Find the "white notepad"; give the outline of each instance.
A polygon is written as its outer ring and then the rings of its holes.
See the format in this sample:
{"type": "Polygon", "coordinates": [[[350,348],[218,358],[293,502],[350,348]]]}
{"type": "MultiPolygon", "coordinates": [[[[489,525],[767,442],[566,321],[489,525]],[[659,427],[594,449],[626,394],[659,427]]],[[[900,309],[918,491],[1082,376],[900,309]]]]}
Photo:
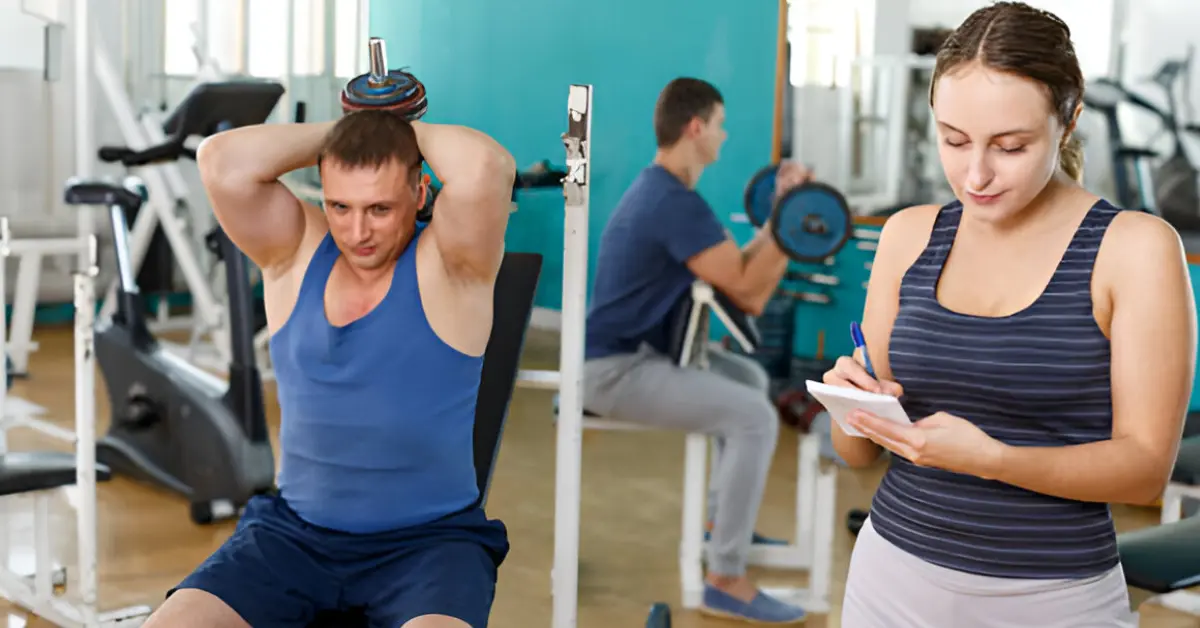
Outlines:
{"type": "Polygon", "coordinates": [[[856,410],[864,410],[884,419],[903,424],[912,424],[911,420],[896,397],[864,391],[852,388],[833,386],[810,380],[806,382],[807,391],[823,405],[845,433],[852,436],[863,437],[861,433],[847,424],[846,419],[848,414],[856,410]]]}

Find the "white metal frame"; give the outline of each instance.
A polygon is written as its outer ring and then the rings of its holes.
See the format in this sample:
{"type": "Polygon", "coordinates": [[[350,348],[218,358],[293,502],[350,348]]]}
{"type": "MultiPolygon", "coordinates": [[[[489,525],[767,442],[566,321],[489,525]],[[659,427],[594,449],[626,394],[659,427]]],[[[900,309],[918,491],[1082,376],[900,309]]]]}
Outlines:
{"type": "MultiPolygon", "coordinates": [[[[831,464],[822,467],[820,456],[820,435],[811,432],[798,438],[797,494],[795,504],[794,535],[787,545],[756,544],[752,547],[748,560],[751,565],[784,570],[807,571],[810,583],[807,588],[762,587],[765,592],[800,606],[810,613],[820,614],[829,612],[833,540],[835,520],[837,467],[831,464]]],[[[704,538],[709,471],[707,466],[711,440],[705,433],[689,433],[686,438],[680,555],[681,601],[685,609],[698,609],[702,603],[704,586],[703,567],[706,545],[704,538]]],[[[698,357],[688,351],[680,365],[707,368],[706,341],[709,326],[699,318],[714,314],[746,352],[753,351],[753,346],[721,308],[717,307],[713,287],[697,281],[692,288],[694,307],[689,320],[685,346],[695,343],[700,349],[698,357]]],[[[582,420],[583,429],[635,431],[649,431],[661,429],[653,426],[601,417],[587,417],[582,420]]]]}
{"type": "MultiPolygon", "coordinates": [[[[1167,485],[1162,497],[1161,520],[1162,524],[1174,523],[1182,519],[1184,507],[1183,500],[1187,498],[1194,500],[1200,500],[1200,486],[1172,482],[1167,485]]],[[[1181,590],[1153,597],[1149,601],[1177,611],[1200,617],[1200,594],[1185,590],[1181,590]]]]}
{"type": "MultiPolygon", "coordinates": [[[[94,283],[97,274],[95,237],[90,236],[78,242],[74,251],[81,259],[81,270],[74,273],[75,430],[71,431],[39,418],[10,416],[2,411],[8,390],[0,383],[0,456],[6,448],[6,432],[14,428],[28,428],[74,444],[77,499],[75,505],[79,600],[74,602],[56,595],[55,588],[65,586],[65,572],[54,566],[51,554],[50,525],[51,491],[38,491],[25,495],[9,496],[9,500],[28,499],[33,503],[35,571],[32,577],[12,571],[7,564],[0,567],[0,596],[57,626],[68,628],[91,628],[140,625],[152,609],[143,606],[102,613],[97,609],[97,515],[95,441],[95,371],[93,335],[95,306],[94,283]]],[[[6,218],[0,218],[0,294],[4,294],[5,260],[12,252],[28,245],[26,241],[11,239],[6,218]]],[[[0,346],[3,346],[4,308],[0,307],[0,346]]],[[[0,382],[7,375],[0,360],[0,382]]]]}
{"type": "MultiPolygon", "coordinates": [[[[647,429],[640,426],[598,418],[583,419],[582,386],[587,279],[589,202],[593,85],[570,85],[568,97],[568,132],[563,135],[568,173],[564,181],[563,296],[559,371],[522,370],[518,376],[518,386],[558,391],[554,555],[552,571],[552,628],[574,628],[577,624],[580,529],[582,429],[647,429]]],[[[749,557],[752,564],[788,569],[801,569],[810,571],[809,589],[766,589],[771,593],[792,600],[813,613],[827,612],[835,507],[836,467],[821,468],[818,436],[808,435],[800,439],[795,537],[789,546],[754,546],[749,557]]],[[[686,442],[685,481],[680,564],[683,606],[697,608],[702,599],[705,509],[709,439],[703,434],[688,434],[686,442]]],[[[697,309],[689,323],[689,334],[699,325],[697,309]]],[[[711,287],[706,294],[701,288],[697,298],[713,300],[711,287]]],[[[734,338],[747,347],[747,340],[734,332],[734,338]]],[[[728,329],[737,330],[729,321],[723,321],[728,329]]]]}
{"type": "Polygon", "coordinates": [[[567,175],[563,182],[564,196],[563,297],[559,371],[520,370],[517,383],[521,387],[560,391],[557,423],[554,556],[552,571],[552,627],[557,628],[574,628],[577,622],[579,541],[582,473],[582,374],[584,354],[584,332],[587,282],[589,190],[593,96],[593,85],[572,84],[568,94],[568,131],[562,135],[566,152],[567,175]]]}

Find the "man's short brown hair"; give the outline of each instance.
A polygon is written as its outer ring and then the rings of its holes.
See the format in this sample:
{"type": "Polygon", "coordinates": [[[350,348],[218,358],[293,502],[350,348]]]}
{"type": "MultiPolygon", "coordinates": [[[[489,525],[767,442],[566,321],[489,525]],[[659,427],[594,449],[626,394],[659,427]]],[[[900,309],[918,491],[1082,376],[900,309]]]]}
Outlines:
{"type": "Polygon", "coordinates": [[[723,104],[723,97],[717,88],[708,82],[696,78],[683,77],[672,80],[662,91],[657,101],[654,116],[654,127],[658,148],[667,148],[674,145],[682,137],[685,127],[696,117],[708,122],[718,104],[723,104]]]}
{"type": "Polygon", "coordinates": [[[347,168],[370,168],[377,169],[394,160],[407,167],[411,177],[419,176],[422,160],[413,126],[397,114],[383,110],[361,110],[345,114],[335,125],[326,137],[318,156],[318,169],[324,161],[333,161],[347,168]]]}

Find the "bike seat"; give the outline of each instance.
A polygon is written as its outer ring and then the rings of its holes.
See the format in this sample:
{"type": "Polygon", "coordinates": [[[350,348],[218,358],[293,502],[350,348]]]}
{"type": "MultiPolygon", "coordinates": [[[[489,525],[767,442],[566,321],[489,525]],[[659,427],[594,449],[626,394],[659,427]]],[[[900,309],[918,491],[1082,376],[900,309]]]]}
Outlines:
{"type": "Polygon", "coordinates": [[[67,182],[64,194],[64,202],[69,205],[100,205],[107,206],[118,205],[127,210],[135,210],[141,206],[145,196],[145,188],[138,179],[130,177],[126,179],[124,184],[120,185],[108,180],[98,179],[86,179],[72,178],[67,182]]]}

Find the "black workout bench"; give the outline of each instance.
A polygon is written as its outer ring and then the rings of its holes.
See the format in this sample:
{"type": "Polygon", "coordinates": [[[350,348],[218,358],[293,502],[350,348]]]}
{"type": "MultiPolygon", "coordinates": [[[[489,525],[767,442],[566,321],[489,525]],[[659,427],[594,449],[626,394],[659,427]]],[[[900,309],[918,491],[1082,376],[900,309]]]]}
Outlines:
{"type": "MultiPolygon", "coordinates": [[[[474,457],[481,505],[486,503],[490,483],[515,384],[526,334],[533,308],[535,294],[542,265],[542,255],[510,252],[505,254],[494,289],[493,325],[485,353],[477,402],[474,432],[474,457]]],[[[367,618],[361,610],[320,613],[308,628],[368,628],[367,618]]]]}
{"type": "Polygon", "coordinates": [[[1183,601],[1182,605],[1168,603],[1170,607],[1200,615],[1200,596],[1182,591],[1200,585],[1200,515],[1180,520],[1183,498],[1200,499],[1200,436],[1185,439],[1181,444],[1170,482],[1163,498],[1163,524],[1118,535],[1119,552],[1132,603],[1135,609],[1148,599],[1157,595],[1181,593],[1173,597],[1183,601]]]}

